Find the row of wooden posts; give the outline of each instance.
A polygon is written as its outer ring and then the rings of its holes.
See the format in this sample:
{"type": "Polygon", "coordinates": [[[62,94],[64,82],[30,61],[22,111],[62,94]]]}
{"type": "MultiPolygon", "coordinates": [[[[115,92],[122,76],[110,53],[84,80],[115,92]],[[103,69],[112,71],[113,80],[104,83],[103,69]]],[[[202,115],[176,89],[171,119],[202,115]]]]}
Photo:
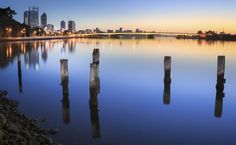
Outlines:
{"type": "MultiPolygon", "coordinates": [[[[100,92],[100,87],[99,68],[99,64],[100,56],[99,49],[94,49],[93,54],[93,61],[90,65],[90,98],[89,102],[90,110],[90,114],[92,129],[92,136],[95,138],[99,138],[100,136],[99,113],[98,115],[98,96],[100,92]]],[[[218,56],[217,73],[216,95],[215,106],[215,117],[221,117],[222,113],[223,105],[224,90],[225,78],[224,79],[225,71],[225,56],[218,56]]],[[[68,76],[68,60],[66,59],[62,59],[61,62],[61,76],[63,92],[63,119],[65,123],[69,123],[70,118],[69,105],[69,96],[68,85],[69,81],[68,76]]],[[[171,56],[165,56],[164,59],[164,84],[163,103],[167,105],[170,104],[171,88],[171,56]]]]}
{"type": "MultiPolygon", "coordinates": [[[[92,136],[95,138],[99,138],[100,136],[99,113],[98,115],[98,96],[100,92],[100,85],[99,68],[100,56],[99,49],[94,49],[93,53],[92,54],[93,57],[92,62],[90,65],[90,98],[89,102],[90,110],[90,114],[92,129],[92,136]]],[[[215,117],[220,117],[222,116],[223,104],[223,99],[225,95],[224,92],[224,85],[226,81],[224,77],[225,77],[225,56],[218,56],[217,69],[217,81],[216,88],[215,111],[215,117]]],[[[71,123],[70,122],[70,107],[69,94],[69,90],[68,83],[69,85],[68,64],[68,60],[66,59],[61,59],[60,62],[61,83],[62,89],[63,99],[62,97],[63,118],[63,122],[67,124],[71,123]]],[[[171,96],[171,56],[165,56],[164,59],[164,84],[163,103],[167,105],[170,104],[171,96]]],[[[19,55],[18,58],[18,72],[19,92],[23,92],[22,80],[21,59],[19,55]]]]}
{"type": "MultiPolygon", "coordinates": [[[[93,61],[90,65],[90,98],[89,102],[90,110],[90,116],[92,132],[92,137],[95,138],[100,138],[100,129],[99,116],[98,111],[99,113],[98,106],[98,96],[100,92],[100,85],[99,68],[99,64],[100,56],[99,49],[94,49],[93,54],[93,61]]],[[[63,99],[62,98],[63,117],[63,122],[67,124],[71,123],[70,122],[70,111],[69,94],[69,90],[68,86],[69,82],[68,67],[68,60],[66,59],[61,59],[60,62],[60,66],[61,72],[60,70],[61,76],[61,80],[63,99]]]]}
{"type": "MultiPolygon", "coordinates": [[[[215,108],[215,117],[219,118],[222,116],[223,104],[223,99],[225,95],[224,92],[224,84],[226,83],[225,74],[225,56],[218,56],[217,63],[217,78],[216,91],[215,108]]],[[[163,103],[166,104],[170,104],[170,93],[171,75],[171,57],[169,56],[165,56],[164,61],[164,88],[163,103]]]]}

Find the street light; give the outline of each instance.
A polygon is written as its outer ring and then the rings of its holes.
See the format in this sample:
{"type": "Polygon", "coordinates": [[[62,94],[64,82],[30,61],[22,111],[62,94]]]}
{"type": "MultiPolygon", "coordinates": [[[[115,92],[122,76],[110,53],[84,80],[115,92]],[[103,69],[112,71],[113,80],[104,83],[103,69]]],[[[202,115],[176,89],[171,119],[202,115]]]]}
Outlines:
{"type": "Polygon", "coordinates": [[[9,37],[9,33],[11,38],[11,36],[12,28],[8,28],[7,26],[6,31],[9,37]]]}
{"type": "Polygon", "coordinates": [[[21,35],[22,33],[24,37],[25,35],[26,31],[25,33],[26,29],[24,28],[20,31],[21,35]]]}
{"type": "Polygon", "coordinates": [[[33,36],[36,36],[36,33],[38,32],[34,31],[33,34],[33,36]]]}

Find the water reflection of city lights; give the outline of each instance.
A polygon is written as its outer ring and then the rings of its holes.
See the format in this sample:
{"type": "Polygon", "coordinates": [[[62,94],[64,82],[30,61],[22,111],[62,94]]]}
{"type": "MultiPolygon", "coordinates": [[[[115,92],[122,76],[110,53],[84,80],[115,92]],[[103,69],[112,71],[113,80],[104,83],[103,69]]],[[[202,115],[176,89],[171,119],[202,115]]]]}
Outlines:
{"type": "Polygon", "coordinates": [[[12,47],[10,47],[9,50],[9,57],[12,57],[12,47]]]}

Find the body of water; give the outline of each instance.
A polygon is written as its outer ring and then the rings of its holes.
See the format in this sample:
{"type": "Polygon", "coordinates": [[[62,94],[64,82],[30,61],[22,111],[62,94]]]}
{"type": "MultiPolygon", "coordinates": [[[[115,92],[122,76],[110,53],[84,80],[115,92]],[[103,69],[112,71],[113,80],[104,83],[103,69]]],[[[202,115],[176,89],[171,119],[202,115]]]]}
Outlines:
{"type": "Polygon", "coordinates": [[[172,38],[157,38],[159,39],[136,40],[104,39],[76,39],[41,41],[11,42],[0,42],[0,89],[9,91],[9,96],[18,101],[20,110],[30,116],[39,120],[46,118],[46,122],[39,124],[44,128],[60,128],[59,133],[52,137],[58,142],[67,145],[188,145],[236,145],[236,139],[236,88],[236,42],[216,42],[200,40],[179,40],[172,38]],[[217,73],[217,62],[218,56],[225,56],[225,73],[223,77],[226,81],[221,82],[217,73]],[[95,48],[99,48],[100,56],[100,63],[93,63],[92,53],[95,48]],[[170,67],[171,58],[171,72],[166,70],[166,77],[164,69],[170,67]],[[171,56],[166,58],[166,67],[164,67],[164,56],[171,56]]]}

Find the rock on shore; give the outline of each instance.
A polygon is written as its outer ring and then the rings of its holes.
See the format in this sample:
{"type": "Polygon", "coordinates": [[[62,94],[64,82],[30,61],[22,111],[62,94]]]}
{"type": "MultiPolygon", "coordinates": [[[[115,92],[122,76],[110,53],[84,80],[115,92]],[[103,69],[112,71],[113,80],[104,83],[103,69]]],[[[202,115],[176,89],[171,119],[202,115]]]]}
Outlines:
{"type": "MultiPolygon", "coordinates": [[[[51,138],[47,136],[46,135],[46,134],[50,134],[51,130],[47,131],[43,130],[37,125],[37,121],[26,116],[18,111],[18,107],[17,109],[18,104],[17,102],[6,97],[6,94],[2,95],[0,95],[0,145],[51,145],[55,144],[51,138]]],[[[53,133],[56,133],[57,129],[55,130],[54,128],[53,133]]],[[[0,91],[0,94],[2,94],[2,91],[0,91]]]]}

